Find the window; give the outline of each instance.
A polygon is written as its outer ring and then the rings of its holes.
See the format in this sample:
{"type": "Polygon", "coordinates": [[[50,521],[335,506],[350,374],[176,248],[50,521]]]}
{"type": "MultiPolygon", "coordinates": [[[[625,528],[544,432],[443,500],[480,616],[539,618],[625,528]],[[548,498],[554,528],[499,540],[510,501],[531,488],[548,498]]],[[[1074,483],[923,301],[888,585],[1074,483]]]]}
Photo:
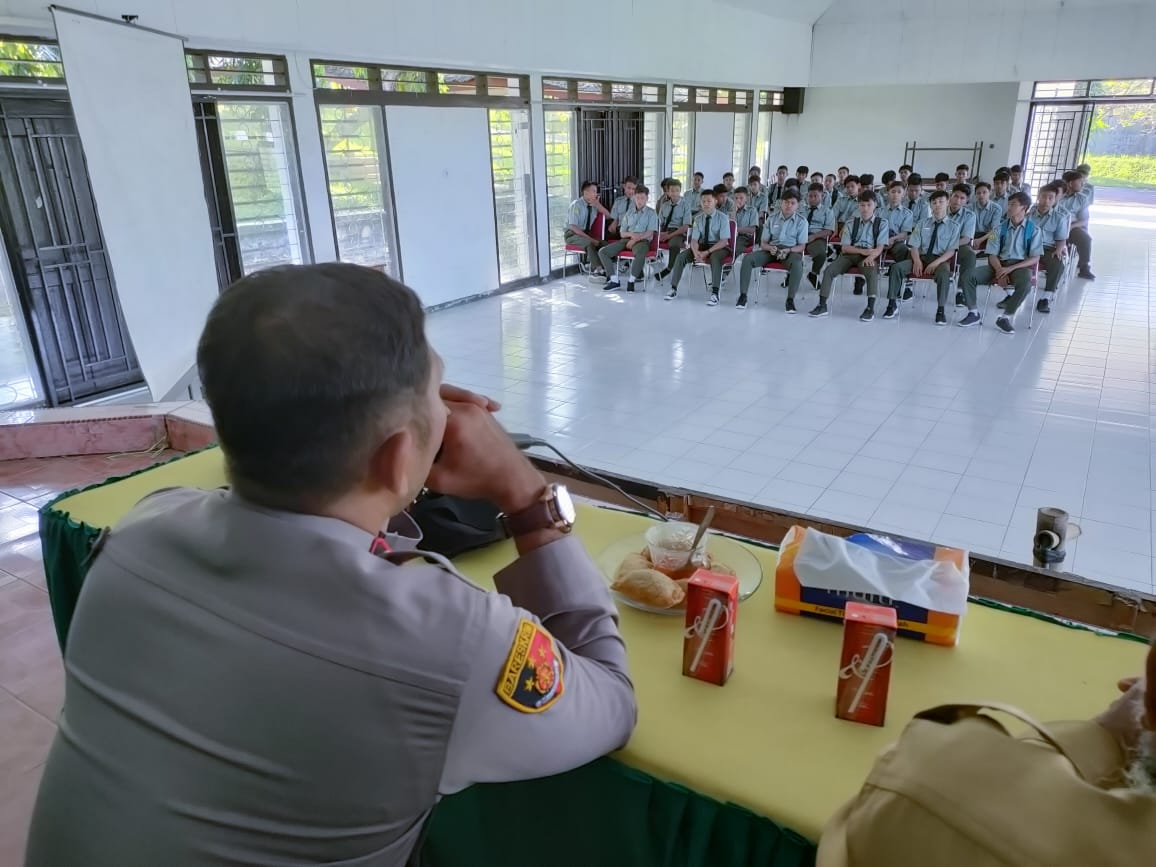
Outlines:
{"type": "Polygon", "coordinates": [[[562,268],[565,258],[564,237],[568,209],[571,201],[578,195],[577,180],[574,176],[575,155],[573,149],[575,134],[575,113],[571,111],[545,111],[545,145],[551,269],[562,268]]]}
{"type": "Polygon", "coordinates": [[[542,84],[542,96],[544,101],[551,102],[651,105],[664,103],[666,98],[666,85],[577,79],[544,78],[542,84]]]}
{"type": "Polygon", "coordinates": [[[51,43],[21,40],[0,40],[0,80],[11,82],[39,83],[52,82],[62,83],[64,78],[64,69],[59,46],[51,43]]]}
{"type": "Polygon", "coordinates": [[[1088,95],[1089,81],[1069,81],[1067,82],[1037,82],[1034,87],[1033,98],[1082,98],[1088,95]]]}
{"type": "Polygon", "coordinates": [[[326,101],[325,93],[336,90],[364,91],[378,95],[375,101],[384,104],[444,104],[451,99],[460,104],[504,103],[512,108],[528,104],[529,76],[493,74],[464,70],[444,70],[420,68],[401,68],[315,60],[311,63],[315,90],[321,102],[326,101]]]}
{"type": "Polygon", "coordinates": [[[339,259],[380,269],[399,278],[395,254],[396,237],[391,210],[385,159],[384,121],[381,107],[358,105],[319,105],[319,113],[328,184],[339,259]]]}
{"type": "MultiPolygon", "coordinates": [[[[425,71],[413,69],[394,69],[384,68],[376,71],[380,77],[381,89],[386,92],[418,94],[426,94],[429,89],[428,75],[425,71]]],[[[449,92],[439,87],[438,92],[443,93],[449,92]]],[[[440,83],[443,77],[439,72],[438,77],[440,83]]]]}
{"type": "Polygon", "coordinates": [[[694,114],[688,111],[674,111],[672,122],[672,176],[682,182],[684,190],[690,189],[694,169],[691,163],[691,156],[693,152],[694,114]]]}
{"type": "Polygon", "coordinates": [[[306,262],[306,242],[296,181],[298,175],[288,105],[281,102],[220,102],[216,105],[231,203],[234,212],[239,252],[244,275],[271,266],[306,262]]]}
{"type": "Polygon", "coordinates": [[[437,73],[438,93],[446,94],[469,95],[477,95],[478,89],[476,77],[472,74],[454,73],[437,73]]]}
{"type": "Polygon", "coordinates": [[[516,76],[494,76],[492,75],[487,77],[487,91],[488,95],[496,97],[502,97],[517,98],[522,95],[520,78],[516,76]]]}
{"type": "Polygon", "coordinates": [[[758,129],[756,137],[756,150],[752,164],[758,164],[762,170],[762,178],[771,178],[770,155],[770,146],[772,122],[772,112],[760,110],[758,118],[758,129]]]}
{"type": "Polygon", "coordinates": [[[690,88],[677,86],[673,88],[673,102],[677,104],[682,103],[688,103],[690,100],[690,88]]]}
{"type": "Polygon", "coordinates": [[[257,90],[268,89],[283,92],[288,90],[288,78],[286,62],[282,56],[240,53],[222,54],[190,49],[185,54],[188,78],[193,89],[227,90],[257,90]]]}
{"type": "Polygon", "coordinates": [[[660,184],[665,175],[665,139],[664,135],[665,113],[657,111],[645,111],[643,115],[643,183],[650,189],[648,203],[653,207],[662,193],[660,184]]]}
{"type": "MultiPolygon", "coordinates": [[[[734,117],[732,151],[732,161],[733,171],[742,172],[749,166],[748,157],[750,126],[750,114],[736,113],[734,117]]],[[[741,183],[745,183],[744,177],[741,183]]]]}
{"type": "Polygon", "coordinates": [[[760,112],[767,111],[767,112],[781,110],[784,95],[782,90],[760,90],[758,93],[760,112]]]}
{"type": "Polygon", "coordinates": [[[565,101],[570,98],[569,89],[569,81],[562,79],[543,79],[543,99],[546,101],[565,101]]]}
{"type": "Polygon", "coordinates": [[[1153,95],[1154,79],[1128,79],[1126,80],[1098,80],[1090,82],[1089,93],[1093,96],[1114,98],[1139,96],[1144,97],[1153,95]]]}
{"type": "Polygon", "coordinates": [[[673,91],[675,104],[691,102],[690,96],[693,95],[693,105],[699,110],[734,111],[749,112],[753,108],[755,92],[750,90],[737,90],[730,88],[675,86],[673,91]]]}
{"type": "Polygon", "coordinates": [[[500,282],[504,284],[535,275],[532,223],[532,177],[529,112],[525,109],[490,109],[489,114],[491,154],[495,215],[497,229],[500,282]]]}
{"type": "Polygon", "coordinates": [[[369,72],[368,67],[331,64],[321,64],[315,63],[313,67],[314,85],[317,89],[344,90],[369,90],[369,72]]]}

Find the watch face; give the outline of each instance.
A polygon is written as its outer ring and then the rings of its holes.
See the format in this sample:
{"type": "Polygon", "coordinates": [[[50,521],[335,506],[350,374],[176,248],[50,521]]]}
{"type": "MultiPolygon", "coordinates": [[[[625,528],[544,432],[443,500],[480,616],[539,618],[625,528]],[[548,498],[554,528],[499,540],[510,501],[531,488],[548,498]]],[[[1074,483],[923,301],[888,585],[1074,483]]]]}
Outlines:
{"type": "Polygon", "coordinates": [[[573,524],[576,519],[576,511],[570,495],[566,487],[562,485],[556,485],[554,493],[555,501],[559,515],[566,523],[573,524]]]}

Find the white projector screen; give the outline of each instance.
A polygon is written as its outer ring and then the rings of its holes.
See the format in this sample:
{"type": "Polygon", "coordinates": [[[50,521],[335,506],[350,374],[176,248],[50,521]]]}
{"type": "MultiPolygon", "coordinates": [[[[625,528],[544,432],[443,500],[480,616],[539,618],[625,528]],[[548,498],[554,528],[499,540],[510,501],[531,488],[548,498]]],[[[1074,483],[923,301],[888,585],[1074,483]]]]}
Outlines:
{"type": "Polygon", "coordinates": [[[209,220],[196,142],[183,42],[177,37],[53,8],[71,104],[78,128],[117,291],[135,352],[154,400],[162,399],[194,364],[196,342],[218,290],[209,220]]]}
{"type": "Polygon", "coordinates": [[[387,106],[386,124],[404,282],[415,290],[426,307],[496,290],[499,285],[488,114],[485,108],[406,106],[387,106]]]}
{"type": "Polygon", "coordinates": [[[702,171],[705,177],[704,185],[712,187],[722,182],[722,175],[728,171],[735,172],[737,185],[737,174],[745,168],[732,166],[733,154],[734,114],[727,112],[698,112],[695,116],[694,159],[693,171],[702,171]]]}

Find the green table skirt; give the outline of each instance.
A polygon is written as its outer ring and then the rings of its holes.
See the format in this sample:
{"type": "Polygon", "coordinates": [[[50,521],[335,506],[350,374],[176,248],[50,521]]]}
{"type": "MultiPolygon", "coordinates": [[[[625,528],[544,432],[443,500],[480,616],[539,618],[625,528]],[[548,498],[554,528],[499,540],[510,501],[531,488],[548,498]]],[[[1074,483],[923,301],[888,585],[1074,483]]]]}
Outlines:
{"type": "Polygon", "coordinates": [[[566,774],[526,782],[478,785],[443,800],[435,811],[421,862],[423,867],[678,867],[806,867],[815,863],[815,844],[737,805],[721,803],[677,785],[661,781],[607,757],[566,774]]]}

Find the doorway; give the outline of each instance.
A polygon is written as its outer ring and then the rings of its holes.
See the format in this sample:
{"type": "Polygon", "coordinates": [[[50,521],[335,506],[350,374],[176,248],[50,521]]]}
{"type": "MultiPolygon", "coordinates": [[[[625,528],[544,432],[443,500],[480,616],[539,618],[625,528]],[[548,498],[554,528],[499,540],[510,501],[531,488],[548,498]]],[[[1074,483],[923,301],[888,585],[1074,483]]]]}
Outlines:
{"type": "Polygon", "coordinates": [[[642,177],[643,161],[644,127],[643,110],[613,110],[579,109],[577,115],[579,177],[599,182],[602,202],[608,207],[621,192],[619,185],[625,176],[642,177]]]}

